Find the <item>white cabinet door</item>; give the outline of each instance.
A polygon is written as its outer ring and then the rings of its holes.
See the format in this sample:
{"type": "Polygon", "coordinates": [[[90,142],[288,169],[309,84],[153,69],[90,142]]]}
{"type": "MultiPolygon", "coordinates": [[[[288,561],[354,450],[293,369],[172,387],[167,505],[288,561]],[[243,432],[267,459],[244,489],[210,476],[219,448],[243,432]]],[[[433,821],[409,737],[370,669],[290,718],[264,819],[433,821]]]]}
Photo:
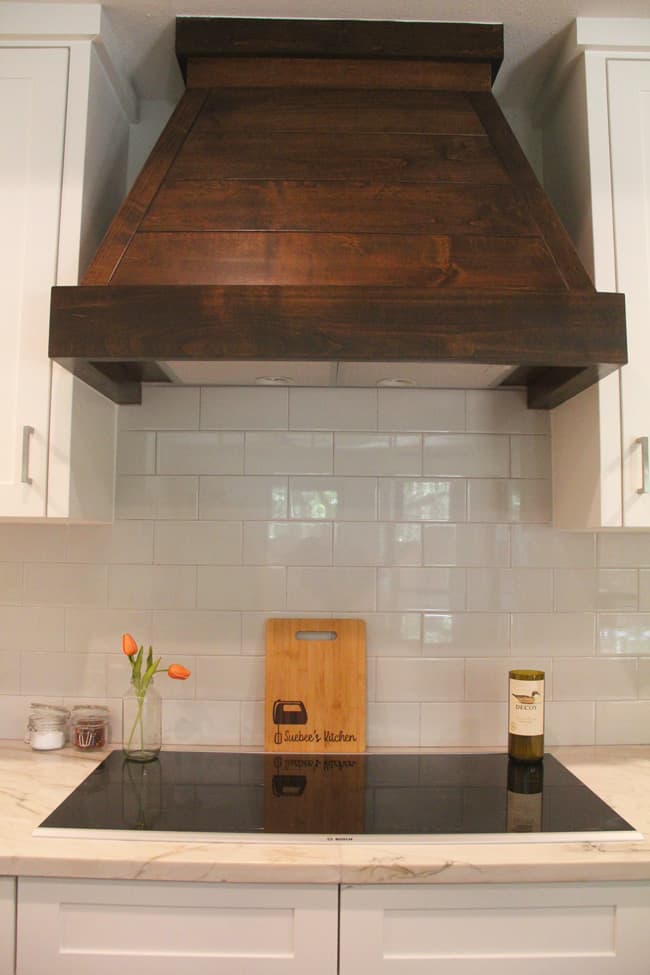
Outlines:
{"type": "Polygon", "coordinates": [[[0,58],[0,226],[0,515],[44,515],[46,503],[50,390],[50,363],[48,357],[48,336],[50,289],[56,278],[68,67],[68,52],[64,49],[40,49],[2,48],[0,58]]]}
{"type": "Polygon", "coordinates": [[[16,880],[12,877],[0,877],[0,975],[14,975],[16,910],[16,880]]]}
{"type": "Polygon", "coordinates": [[[650,886],[641,884],[615,885],[444,885],[364,886],[343,887],[341,893],[340,954],[340,975],[392,973],[398,975],[525,975],[639,975],[649,970],[650,946],[650,886]]]}
{"type": "Polygon", "coordinates": [[[628,340],[628,363],[621,371],[621,409],[623,524],[629,527],[650,526],[650,484],[646,493],[640,493],[643,480],[641,438],[650,438],[650,61],[612,60],[607,63],[617,289],[625,293],[628,340]]]}
{"type": "Polygon", "coordinates": [[[334,886],[200,884],[30,879],[19,879],[18,891],[17,975],[132,975],[243,975],[337,975],[338,888],[334,886]]]}

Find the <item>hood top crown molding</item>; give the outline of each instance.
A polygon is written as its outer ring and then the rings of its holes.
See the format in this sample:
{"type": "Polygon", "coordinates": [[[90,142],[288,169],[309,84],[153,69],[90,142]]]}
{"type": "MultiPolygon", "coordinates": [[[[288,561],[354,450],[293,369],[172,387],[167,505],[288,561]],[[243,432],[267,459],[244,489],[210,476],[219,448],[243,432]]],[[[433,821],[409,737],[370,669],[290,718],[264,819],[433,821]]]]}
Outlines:
{"type": "Polygon", "coordinates": [[[118,402],[139,402],[141,381],[170,381],[166,361],[420,362],[516,365],[507,383],[527,385],[529,405],[548,408],[575,394],[626,360],[623,295],[597,293],[490,91],[503,52],[501,25],[404,22],[178,18],[177,51],[188,87],[78,287],[52,289],[50,355],[118,402]]]}

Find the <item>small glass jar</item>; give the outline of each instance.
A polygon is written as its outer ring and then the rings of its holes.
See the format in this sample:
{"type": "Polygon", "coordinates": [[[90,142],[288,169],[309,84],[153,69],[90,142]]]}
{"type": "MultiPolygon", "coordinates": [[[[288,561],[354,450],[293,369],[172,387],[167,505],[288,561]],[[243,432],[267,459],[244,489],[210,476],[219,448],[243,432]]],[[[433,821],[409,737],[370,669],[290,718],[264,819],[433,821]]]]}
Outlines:
{"type": "Polygon", "coordinates": [[[67,739],[67,724],[70,714],[67,708],[54,705],[31,703],[27,729],[29,742],[33,750],[51,750],[63,748],[67,739]]]}
{"type": "Polygon", "coordinates": [[[78,705],[72,708],[71,723],[71,739],[75,748],[85,751],[105,748],[109,737],[109,721],[110,713],[108,707],[101,705],[78,705]]]}

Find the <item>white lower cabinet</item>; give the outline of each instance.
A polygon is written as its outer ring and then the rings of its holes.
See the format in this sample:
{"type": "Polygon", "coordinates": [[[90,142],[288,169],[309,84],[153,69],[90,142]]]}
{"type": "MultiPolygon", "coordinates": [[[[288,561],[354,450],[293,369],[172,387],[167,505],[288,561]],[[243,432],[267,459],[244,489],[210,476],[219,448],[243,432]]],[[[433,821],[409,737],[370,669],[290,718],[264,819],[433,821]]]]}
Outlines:
{"type": "Polygon", "coordinates": [[[0,877],[0,975],[14,975],[15,953],[16,904],[16,880],[12,877],[0,877]]]}
{"type": "MultiPolygon", "coordinates": [[[[162,883],[25,878],[18,881],[16,975],[205,975],[291,975],[381,975],[504,975],[525,971],[527,975],[645,975],[650,971],[650,884],[386,885],[342,886],[330,885],[277,885],[162,883]]],[[[0,975],[13,973],[13,886],[1,887],[8,910],[0,918],[0,975]],[[1,944],[5,932],[10,942],[1,944]]]]}
{"type": "Polygon", "coordinates": [[[337,966],[338,892],[337,886],[203,884],[37,879],[19,879],[17,975],[132,975],[204,975],[286,975],[293,972],[312,975],[335,975],[337,966]]]}
{"type": "Polygon", "coordinates": [[[361,973],[404,975],[504,975],[516,972],[537,975],[646,975],[650,970],[650,887],[646,884],[565,884],[531,885],[470,885],[404,886],[380,885],[343,887],[341,892],[340,975],[357,975],[361,973]]]}

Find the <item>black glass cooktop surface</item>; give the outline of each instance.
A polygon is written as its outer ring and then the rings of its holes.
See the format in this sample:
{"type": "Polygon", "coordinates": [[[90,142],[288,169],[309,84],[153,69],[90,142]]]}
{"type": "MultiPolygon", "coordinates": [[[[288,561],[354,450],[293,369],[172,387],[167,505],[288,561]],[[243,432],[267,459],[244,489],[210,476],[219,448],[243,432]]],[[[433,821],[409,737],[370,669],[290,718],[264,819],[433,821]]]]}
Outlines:
{"type": "Polygon", "coordinates": [[[122,751],[113,751],[43,822],[35,834],[91,836],[97,831],[118,831],[122,837],[133,831],[181,836],[213,834],[216,839],[232,834],[251,839],[280,839],[295,836],[323,839],[408,839],[420,841],[462,834],[476,838],[506,838],[525,833],[551,839],[560,834],[605,834],[604,838],[633,838],[634,828],[549,754],[539,766],[515,765],[503,754],[399,754],[317,755],[205,752],[162,752],[158,759],[143,765],[125,760],[122,751]]]}

